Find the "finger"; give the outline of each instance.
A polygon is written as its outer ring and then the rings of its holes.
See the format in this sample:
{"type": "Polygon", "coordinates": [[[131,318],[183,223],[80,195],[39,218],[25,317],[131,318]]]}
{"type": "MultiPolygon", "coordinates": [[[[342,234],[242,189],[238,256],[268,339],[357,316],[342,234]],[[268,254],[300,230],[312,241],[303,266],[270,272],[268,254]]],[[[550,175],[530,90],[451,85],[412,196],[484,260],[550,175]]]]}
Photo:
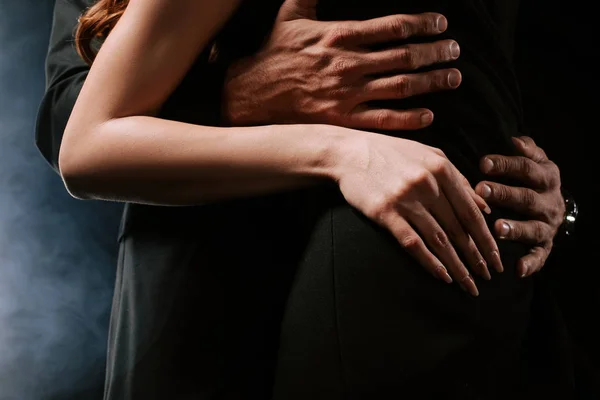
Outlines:
{"type": "Polygon", "coordinates": [[[400,215],[395,212],[390,212],[383,216],[383,223],[398,241],[403,249],[404,249],[413,257],[428,271],[435,277],[448,283],[452,283],[452,279],[443,265],[429,250],[419,235],[414,230],[407,221],[403,219],[400,215]]]}
{"type": "Polygon", "coordinates": [[[543,208],[543,201],[540,194],[533,190],[528,188],[508,186],[493,182],[483,181],[478,184],[475,189],[477,194],[483,197],[489,204],[511,209],[515,211],[535,217],[541,217],[545,214],[543,208]]]}
{"type": "Polygon", "coordinates": [[[287,21],[301,19],[308,19],[315,20],[317,19],[316,10],[318,0],[286,0],[281,7],[277,19],[279,21],[287,21]]]}
{"type": "Polygon", "coordinates": [[[377,51],[370,51],[362,54],[362,71],[366,74],[381,74],[393,71],[411,71],[438,63],[451,61],[457,59],[460,54],[460,48],[457,42],[452,40],[443,40],[431,43],[415,44],[410,44],[394,48],[377,51]]]}
{"type": "Polygon", "coordinates": [[[479,292],[469,272],[460,259],[447,235],[434,217],[423,207],[413,207],[409,213],[408,222],[415,227],[428,246],[444,265],[453,279],[458,282],[462,289],[474,296],[478,296],[479,292]]]}
{"type": "Polygon", "coordinates": [[[551,184],[552,176],[544,169],[542,165],[526,157],[516,156],[488,155],[481,159],[480,164],[480,168],[483,173],[492,176],[500,176],[515,179],[523,183],[524,186],[539,188],[547,188],[551,184]]]}
{"type": "Polygon", "coordinates": [[[538,163],[549,160],[544,150],[537,146],[532,138],[527,136],[522,136],[520,137],[513,137],[512,140],[515,145],[520,152],[525,156],[529,158],[538,163]]]}
{"type": "Polygon", "coordinates": [[[374,79],[365,84],[362,93],[365,101],[401,99],[422,94],[454,89],[460,85],[462,77],[459,71],[455,69],[448,69],[446,70],[439,70],[422,73],[408,74],[401,74],[393,76],[374,79]]]}
{"type": "Polygon", "coordinates": [[[460,178],[460,174],[452,164],[448,163],[437,173],[441,183],[443,191],[453,208],[457,217],[462,224],[466,231],[473,239],[479,250],[486,260],[492,266],[500,273],[504,270],[496,242],[488,227],[481,211],[464,186],[460,178]]]}
{"type": "Polygon", "coordinates": [[[519,260],[517,266],[517,271],[518,275],[522,278],[530,276],[534,273],[540,271],[545,264],[550,253],[550,249],[543,246],[536,246],[531,249],[530,252],[519,260]]]}
{"type": "Polygon", "coordinates": [[[424,109],[400,110],[384,109],[372,108],[362,104],[357,107],[348,115],[347,120],[349,127],[359,129],[390,130],[417,130],[429,126],[433,120],[433,114],[430,110],[424,109]]]}
{"type": "Polygon", "coordinates": [[[494,229],[496,234],[499,239],[522,242],[532,244],[538,244],[553,240],[554,234],[553,229],[545,222],[533,220],[531,221],[522,221],[504,220],[500,219],[495,222],[494,229]]]}
{"type": "Polygon", "coordinates": [[[406,39],[413,36],[427,36],[440,34],[446,30],[448,25],[447,20],[443,15],[436,13],[422,13],[424,14],[404,15],[395,15],[372,19],[355,23],[354,28],[355,35],[350,35],[349,38],[353,44],[360,45],[371,45],[387,43],[406,39]]]}
{"type": "Polygon", "coordinates": [[[480,210],[484,211],[487,215],[491,214],[491,210],[489,206],[485,200],[480,196],[469,186],[467,189],[476,203],[480,210]]]}
{"type": "Polygon", "coordinates": [[[491,279],[487,264],[477,248],[471,237],[465,232],[462,226],[456,217],[452,208],[442,193],[439,199],[431,207],[431,213],[439,222],[441,226],[448,236],[451,242],[461,251],[472,270],[477,272],[480,276],[487,280],[491,279]]]}
{"type": "Polygon", "coordinates": [[[459,172],[458,173],[460,176],[464,186],[471,195],[473,199],[477,204],[479,208],[487,214],[491,214],[491,210],[485,199],[475,192],[475,191],[466,177],[459,172]]]}

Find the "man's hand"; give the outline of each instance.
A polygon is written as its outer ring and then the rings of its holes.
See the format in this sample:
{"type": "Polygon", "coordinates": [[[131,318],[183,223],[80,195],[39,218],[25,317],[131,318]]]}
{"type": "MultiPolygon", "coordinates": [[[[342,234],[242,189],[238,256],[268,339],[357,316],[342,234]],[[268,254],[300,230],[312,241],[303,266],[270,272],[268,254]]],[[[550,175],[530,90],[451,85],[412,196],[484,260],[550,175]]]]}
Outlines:
{"type": "Polygon", "coordinates": [[[518,271],[521,277],[528,276],[542,268],[551,251],[554,238],[563,220],[565,211],[564,201],[560,189],[561,184],[559,168],[551,161],[547,157],[544,151],[536,145],[532,139],[526,136],[512,139],[514,143],[523,156],[509,157],[497,155],[485,156],[481,161],[481,168],[483,172],[491,176],[501,176],[516,179],[523,183],[524,187],[511,187],[488,181],[480,182],[476,188],[476,192],[484,198],[489,204],[510,208],[530,216],[533,220],[527,221],[497,220],[495,224],[495,232],[499,238],[530,243],[534,245],[529,254],[523,257],[519,262],[518,271]]]}
{"type": "Polygon", "coordinates": [[[396,15],[364,21],[338,21],[328,22],[316,20],[316,0],[287,0],[282,6],[269,39],[257,54],[234,63],[229,69],[224,89],[223,117],[232,125],[251,125],[285,123],[321,123],[360,129],[411,130],[423,128],[431,124],[434,114],[428,109],[397,110],[373,108],[366,102],[377,100],[401,99],[419,94],[459,87],[462,77],[457,69],[441,69],[429,72],[415,73],[416,69],[433,64],[455,60],[461,51],[454,40],[445,40],[424,44],[410,44],[373,51],[371,47],[417,36],[438,35],[447,29],[447,19],[440,14],[396,15]]]}

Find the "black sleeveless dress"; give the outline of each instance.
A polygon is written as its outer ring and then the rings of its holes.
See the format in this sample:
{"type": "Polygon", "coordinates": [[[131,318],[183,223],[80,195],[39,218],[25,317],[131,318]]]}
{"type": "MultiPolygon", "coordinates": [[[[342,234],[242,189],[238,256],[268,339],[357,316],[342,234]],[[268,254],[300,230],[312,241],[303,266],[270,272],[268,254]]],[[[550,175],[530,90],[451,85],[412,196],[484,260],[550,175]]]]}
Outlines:
{"type": "MultiPolygon", "coordinates": [[[[441,398],[480,399],[507,398],[518,385],[520,352],[529,319],[533,280],[516,278],[515,262],[529,250],[524,245],[499,242],[506,273],[493,275],[491,282],[476,280],[482,294],[476,298],[432,278],[400,248],[391,235],[348,205],[335,185],[324,184],[312,188],[193,207],[161,207],[127,204],[120,235],[120,260],[111,320],[107,379],[105,399],[326,399],[441,398]]],[[[390,1],[320,0],[320,19],[364,19],[391,14],[436,11],[446,15],[450,25],[444,36],[458,40],[463,55],[455,63],[464,76],[460,89],[386,104],[403,108],[422,106],[431,108],[437,116],[432,127],[418,132],[383,132],[440,147],[473,184],[482,179],[477,166],[481,155],[493,153],[514,154],[510,138],[522,131],[522,112],[511,57],[518,0],[390,1]]],[[[162,111],[165,118],[205,124],[218,124],[218,96],[223,69],[219,63],[208,64],[204,53],[162,111]],[[206,103],[197,102],[199,90],[205,92],[206,103]]],[[[246,2],[221,35],[222,59],[228,60],[254,51],[268,30],[282,1],[246,2]]],[[[488,222],[501,217],[520,218],[496,207],[488,222]]]]}

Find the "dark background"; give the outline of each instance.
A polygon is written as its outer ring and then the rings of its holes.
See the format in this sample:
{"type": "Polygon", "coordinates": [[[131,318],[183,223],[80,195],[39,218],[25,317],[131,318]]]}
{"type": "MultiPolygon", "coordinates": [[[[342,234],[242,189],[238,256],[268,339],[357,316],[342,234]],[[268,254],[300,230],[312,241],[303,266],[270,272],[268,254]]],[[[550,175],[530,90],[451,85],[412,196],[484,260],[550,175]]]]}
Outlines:
{"type": "Polygon", "coordinates": [[[559,243],[553,252],[545,272],[558,299],[575,345],[588,359],[595,372],[595,381],[600,383],[600,346],[597,341],[600,336],[599,312],[600,302],[600,265],[596,232],[600,219],[599,208],[595,207],[599,192],[598,175],[600,171],[600,155],[598,144],[598,97],[599,69],[596,61],[600,37],[597,24],[584,22],[593,14],[589,8],[592,2],[578,1],[549,0],[545,1],[530,1],[527,7],[522,10],[521,33],[517,56],[517,66],[520,77],[527,122],[533,134],[538,136],[547,154],[560,166],[563,186],[576,198],[579,209],[575,237],[568,241],[559,243]]]}
{"type": "MultiPolygon", "coordinates": [[[[121,206],[116,204],[76,201],[67,194],[58,176],[46,165],[34,145],[34,125],[37,107],[44,90],[44,64],[54,0],[0,0],[0,186],[0,400],[101,399],[108,321],[116,261],[116,234],[121,206]]],[[[533,134],[544,138],[542,143],[550,157],[561,167],[564,186],[575,196],[581,209],[575,239],[556,248],[544,273],[551,283],[568,322],[569,332],[592,366],[599,367],[600,347],[596,344],[600,331],[596,320],[600,304],[598,251],[593,226],[600,221],[598,211],[592,204],[598,194],[596,137],[598,69],[595,60],[598,49],[596,19],[583,1],[531,1],[523,13],[522,32],[528,34],[519,42],[518,63],[528,120],[533,134]]]]}

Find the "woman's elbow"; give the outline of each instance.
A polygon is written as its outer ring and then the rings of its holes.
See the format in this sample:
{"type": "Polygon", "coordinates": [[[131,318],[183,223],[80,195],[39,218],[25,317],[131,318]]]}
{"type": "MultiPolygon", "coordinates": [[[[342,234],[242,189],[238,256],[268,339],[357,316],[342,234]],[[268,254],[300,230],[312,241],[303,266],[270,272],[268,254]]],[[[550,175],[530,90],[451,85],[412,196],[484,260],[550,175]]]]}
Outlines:
{"type": "MultiPolygon", "coordinates": [[[[89,190],[89,166],[86,162],[90,157],[86,156],[85,151],[82,147],[66,140],[62,144],[59,152],[58,163],[60,174],[66,189],[71,196],[80,200],[88,200],[93,199],[89,190]]],[[[67,137],[66,131],[64,136],[67,137]]]]}

